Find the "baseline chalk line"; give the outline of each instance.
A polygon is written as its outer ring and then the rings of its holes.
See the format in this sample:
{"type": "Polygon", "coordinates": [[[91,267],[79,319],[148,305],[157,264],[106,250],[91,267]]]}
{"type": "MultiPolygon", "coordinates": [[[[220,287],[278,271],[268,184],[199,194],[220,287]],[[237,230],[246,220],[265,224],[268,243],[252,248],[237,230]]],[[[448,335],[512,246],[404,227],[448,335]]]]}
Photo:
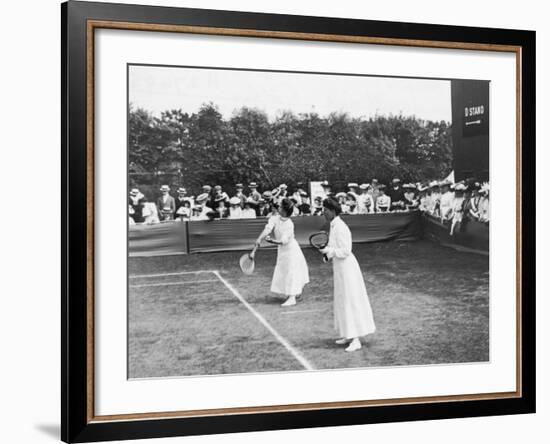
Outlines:
{"type": "Polygon", "coordinates": [[[220,275],[219,271],[212,271],[218,278],[230,291],[260,322],[294,357],[306,370],[313,370],[315,369],[300,352],[296,349],[283,337],[273,328],[265,318],[250,305],[230,283],[220,275]]]}
{"type": "Polygon", "coordinates": [[[155,277],[174,276],[184,275],[189,274],[208,273],[212,273],[215,271],[211,270],[200,270],[196,271],[191,271],[175,272],[165,273],[151,274],[133,275],[129,275],[130,280],[131,279],[138,278],[151,278],[155,277]]]}
{"type": "Polygon", "coordinates": [[[206,279],[208,280],[203,280],[185,281],[156,283],[142,284],[134,284],[129,286],[131,288],[152,287],[161,286],[174,286],[181,285],[194,284],[212,282],[218,282],[218,280],[216,279],[206,279]]]}

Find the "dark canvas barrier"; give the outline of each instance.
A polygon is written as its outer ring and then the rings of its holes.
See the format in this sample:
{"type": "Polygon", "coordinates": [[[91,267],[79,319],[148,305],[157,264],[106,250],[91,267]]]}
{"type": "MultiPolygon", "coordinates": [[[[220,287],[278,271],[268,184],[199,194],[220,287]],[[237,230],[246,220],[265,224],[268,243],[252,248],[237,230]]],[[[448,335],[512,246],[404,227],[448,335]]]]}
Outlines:
{"type": "MultiPolygon", "coordinates": [[[[257,236],[261,233],[266,223],[266,218],[252,219],[190,222],[188,226],[189,246],[189,253],[251,249],[257,236]]],[[[408,213],[401,213],[343,216],[352,233],[354,243],[361,242],[372,242],[386,240],[398,240],[405,241],[418,239],[421,235],[421,221],[419,212],[412,212],[408,213]]],[[[301,245],[308,246],[309,235],[326,227],[326,222],[323,216],[305,216],[293,218],[295,229],[295,237],[301,245]]]]}
{"type": "Polygon", "coordinates": [[[429,239],[443,245],[453,247],[457,249],[467,250],[484,254],[489,254],[489,225],[475,220],[470,220],[464,221],[460,229],[456,231],[453,236],[449,235],[451,222],[447,222],[443,223],[438,219],[428,215],[423,215],[424,236],[429,239]]]}
{"type": "Polygon", "coordinates": [[[184,254],[188,253],[187,237],[187,223],[179,221],[172,221],[158,224],[141,224],[129,226],[129,256],[147,256],[177,254],[184,254]]]}

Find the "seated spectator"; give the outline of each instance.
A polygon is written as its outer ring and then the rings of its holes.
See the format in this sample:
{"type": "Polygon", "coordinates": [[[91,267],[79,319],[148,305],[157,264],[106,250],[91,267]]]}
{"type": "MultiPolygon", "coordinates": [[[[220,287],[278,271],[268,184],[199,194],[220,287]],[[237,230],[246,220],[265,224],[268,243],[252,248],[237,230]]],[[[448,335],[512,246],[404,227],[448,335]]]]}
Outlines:
{"type": "Polygon", "coordinates": [[[176,211],[175,218],[177,220],[187,221],[190,220],[191,214],[191,210],[192,206],[191,201],[188,197],[183,202],[181,206],[180,205],[176,211]]]}
{"type": "Polygon", "coordinates": [[[370,185],[364,183],[359,186],[361,193],[357,198],[357,210],[358,214],[367,214],[375,212],[375,206],[373,198],[370,192],[370,185]]]}
{"type": "Polygon", "coordinates": [[[283,183],[276,188],[272,191],[272,198],[275,203],[278,204],[285,198],[286,198],[288,193],[288,189],[287,185],[283,183]]]}
{"type": "Polygon", "coordinates": [[[288,216],[291,217],[295,217],[300,215],[300,211],[297,206],[297,202],[295,198],[291,197],[290,200],[292,203],[292,210],[290,215],[288,216]]]}
{"type": "Polygon", "coordinates": [[[323,201],[323,197],[321,196],[316,196],[314,200],[314,201],[312,209],[312,215],[322,215],[323,213],[323,207],[322,203],[323,201]]]}
{"type": "Polygon", "coordinates": [[[231,219],[240,219],[242,218],[242,214],[241,201],[237,196],[230,198],[229,203],[230,207],[229,208],[229,213],[228,218],[231,219]]]}
{"type": "Polygon", "coordinates": [[[391,211],[401,211],[405,209],[404,195],[403,190],[400,179],[394,178],[392,181],[392,187],[387,191],[387,195],[388,195],[391,201],[391,211]]]}
{"type": "MultiPolygon", "coordinates": [[[[185,188],[184,187],[180,187],[177,191],[177,196],[175,200],[175,213],[174,218],[178,218],[178,214],[184,214],[182,213],[178,213],[178,210],[183,207],[186,201],[190,201],[192,199],[191,198],[187,196],[187,192],[185,188]]],[[[191,204],[189,207],[190,208],[191,204]]]]}
{"type": "Polygon", "coordinates": [[[191,220],[209,220],[212,214],[214,213],[212,208],[207,205],[210,196],[206,193],[201,193],[203,194],[198,195],[195,200],[196,204],[192,209],[192,213],[191,220]],[[199,211],[197,214],[197,208],[199,211]]]}
{"type": "Polygon", "coordinates": [[[130,191],[129,196],[129,214],[133,222],[138,223],[144,223],[145,219],[143,212],[146,200],[144,195],[136,187],[130,191]]]}
{"type": "Polygon", "coordinates": [[[347,215],[348,214],[358,214],[357,211],[357,194],[356,194],[352,192],[348,192],[346,196],[347,215]]]}
{"type": "Polygon", "coordinates": [[[257,217],[256,208],[258,204],[254,199],[250,198],[245,201],[244,206],[241,217],[244,219],[254,219],[257,217]]]}
{"type": "Polygon", "coordinates": [[[169,193],[170,189],[168,185],[162,185],[160,189],[161,195],[157,200],[157,207],[160,220],[163,221],[173,220],[174,215],[175,211],[175,201],[173,197],[169,193]]]}
{"type": "Polygon", "coordinates": [[[413,184],[409,183],[404,185],[403,186],[404,194],[403,194],[405,209],[408,210],[413,210],[417,209],[419,205],[419,201],[416,195],[417,187],[413,184]]]}
{"type": "Polygon", "coordinates": [[[347,198],[347,196],[345,192],[340,192],[335,195],[335,197],[339,204],[341,208],[341,210],[343,214],[347,214],[349,210],[349,209],[346,202],[347,198]]]}
{"type": "Polygon", "coordinates": [[[390,196],[386,195],[385,190],[385,185],[379,185],[378,188],[379,195],[376,202],[376,212],[381,213],[383,213],[390,212],[391,206],[391,200],[390,196]]]}

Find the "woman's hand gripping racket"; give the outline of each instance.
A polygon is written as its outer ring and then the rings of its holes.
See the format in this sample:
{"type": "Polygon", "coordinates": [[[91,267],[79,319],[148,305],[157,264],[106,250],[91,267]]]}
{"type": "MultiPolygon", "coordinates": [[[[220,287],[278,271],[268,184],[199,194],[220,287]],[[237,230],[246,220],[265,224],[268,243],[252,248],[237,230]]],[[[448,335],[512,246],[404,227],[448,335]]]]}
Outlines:
{"type": "Polygon", "coordinates": [[[241,256],[239,260],[239,264],[241,269],[244,274],[249,275],[253,273],[255,266],[254,260],[256,251],[259,247],[259,244],[254,246],[252,251],[241,256]]]}
{"type": "MultiPolygon", "coordinates": [[[[320,251],[326,247],[328,243],[329,239],[328,233],[324,231],[321,231],[310,235],[309,240],[310,245],[320,251]]],[[[326,263],[329,260],[326,254],[323,254],[323,259],[326,263]]]]}

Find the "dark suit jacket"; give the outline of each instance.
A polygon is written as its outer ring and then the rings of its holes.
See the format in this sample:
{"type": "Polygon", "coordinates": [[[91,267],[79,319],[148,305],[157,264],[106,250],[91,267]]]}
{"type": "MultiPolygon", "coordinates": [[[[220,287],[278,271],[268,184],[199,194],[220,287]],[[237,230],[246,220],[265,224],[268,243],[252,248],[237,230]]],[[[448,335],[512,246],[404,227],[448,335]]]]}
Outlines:
{"type": "Polygon", "coordinates": [[[163,202],[162,196],[158,198],[156,203],[160,221],[161,220],[172,219],[176,209],[175,200],[172,196],[168,195],[166,203],[163,202]]]}

